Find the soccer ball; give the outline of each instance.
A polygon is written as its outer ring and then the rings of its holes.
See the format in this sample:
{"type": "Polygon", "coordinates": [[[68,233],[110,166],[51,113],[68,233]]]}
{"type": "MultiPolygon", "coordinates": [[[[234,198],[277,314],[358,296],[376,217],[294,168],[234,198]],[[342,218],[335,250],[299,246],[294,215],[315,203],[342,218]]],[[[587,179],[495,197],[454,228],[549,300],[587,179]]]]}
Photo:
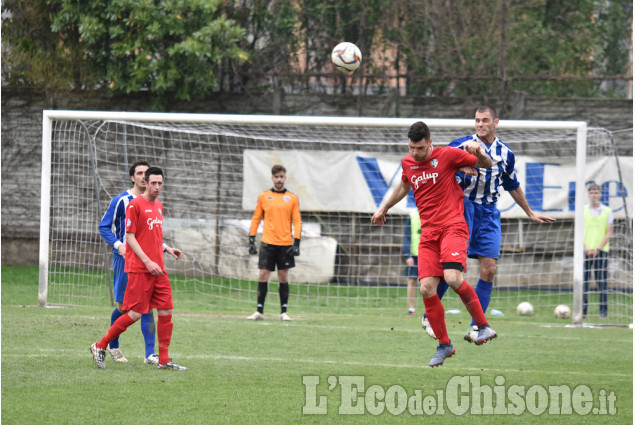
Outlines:
{"type": "Polygon", "coordinates": [[[362,55],[359,49],[355,44],[348,42],[343,42],[336,45],[331,54],[331,59],[336,68],[341,71],[347,73],[351,73],[358,69],[362,60],[362,55]]]}
{"type": "Polygon", "coordinates": [[[554,315],[556,318],[563,319],[569,318],[571,313],[570,308],[566,305],[558,305],[554,310],[554,315]]]}
{"type": "Polygon", "coordinates": [[[534,311],[534,309],[531,303],[527,302],[522,302],[518,305],[517,310],[517,314],[520,316],[529,316],[533,315],[534,311]]]}

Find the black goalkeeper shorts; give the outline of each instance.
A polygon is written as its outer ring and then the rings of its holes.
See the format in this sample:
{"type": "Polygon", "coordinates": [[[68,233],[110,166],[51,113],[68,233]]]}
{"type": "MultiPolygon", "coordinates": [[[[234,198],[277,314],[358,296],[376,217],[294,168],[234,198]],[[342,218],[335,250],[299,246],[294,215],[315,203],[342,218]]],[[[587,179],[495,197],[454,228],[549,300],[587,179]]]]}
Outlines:
{"type": "Polygon", "coordinates": [[[273,245],[262,242],[261,241],[258,265],[259,269],[266,269],[272,271],[276,270],[276,265],[279,271],[295,267],[295,260],[292,254],[292,245],[284,246],[273,245]]]}

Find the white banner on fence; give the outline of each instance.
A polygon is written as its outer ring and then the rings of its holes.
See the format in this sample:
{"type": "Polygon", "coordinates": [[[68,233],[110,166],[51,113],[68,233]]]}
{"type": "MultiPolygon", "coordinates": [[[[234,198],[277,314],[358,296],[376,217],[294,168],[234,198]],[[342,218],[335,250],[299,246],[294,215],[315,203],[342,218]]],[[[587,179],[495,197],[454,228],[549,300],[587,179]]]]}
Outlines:
{"type": "MultiPolygon", "coordinates": [[[[255,208],[259,193],[272,187],[271,168],[274,164],[282,164],[287,170],[286,187],[299,196],[301,211],[373,213],[390,195],[401,179],[401,155],[370,154],[359,152],[319,151],[280,151],[244,150],[243,208],[250,211],[255,208]]],[[[518,179],[532,209],[557,218],[573,218],[575,201],[575,158],[553,158],[516,156],[516,167],[518,179]]],[[[587,182],[596,182],[603,187],[603,202],[612,208],[616,218],[624,217],[624,194],[629,215],[632,215],[633,157],[619,157],[620,180],[615,157],[589,158],[586,168],[587,182]]],[[[503,218],[520,218],[527,216],[506,191],[498,202],[503,218]]],[[[393,214],[405,213],[416,206],[411,193],[391,210],[393,214]]]]}

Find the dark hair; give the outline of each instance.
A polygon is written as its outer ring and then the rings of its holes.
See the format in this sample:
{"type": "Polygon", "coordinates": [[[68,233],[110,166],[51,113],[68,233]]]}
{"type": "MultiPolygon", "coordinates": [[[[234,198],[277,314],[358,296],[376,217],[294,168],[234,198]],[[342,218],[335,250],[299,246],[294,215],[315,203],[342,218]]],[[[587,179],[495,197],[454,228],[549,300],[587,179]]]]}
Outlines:
{"type": "Polygon", "coordinates": [[[286,175],[286,168],[281,165],[274,165],[271,170],[272,175],[274,175],[280,172],[284,172],[286,175]]]}
{"type": "Polygon", "coordinates": [[[149,167],[149,163],[147,161],[141,160],[142,161],[137,161],[132,164],[129,169],[129,176],[132,177],[134,176],[136,169],[139,166],[145,166],[149,167]]]}
{"type": "Polygon", "coordinates": [[[150,167],[146,170],[145,177],[145,181],[148,182],[149,182],[149,177],[152,175],[159,175],[163,177],[164,177],[163,172],[160,168],[156,167],[150,167]]]}
{"type": "Polygon", "coordinates": [[[427,125],[424,122],[420,121],[412,124],[408,133],[408,137],[411,141],[416,143],[422,140],[426,141],[430,140],[430,131],[427,125]]]}
{"type": "Polygon", "coordinates": [[[491,115],[493,120],[495,120],[499,117],[497,117],[497,113],[494,107],[487,105],[480,105],[476,111],[476,112],[483,113],[487,112],[489,111],[491,115]]]}
{"type": "Polygon", "coordinates": [[[588,192],[592,191],[592,190],[601,192],[602,191],[601,186],[600,186],[596,183],[590,183],[588,187],[588,192]]]}

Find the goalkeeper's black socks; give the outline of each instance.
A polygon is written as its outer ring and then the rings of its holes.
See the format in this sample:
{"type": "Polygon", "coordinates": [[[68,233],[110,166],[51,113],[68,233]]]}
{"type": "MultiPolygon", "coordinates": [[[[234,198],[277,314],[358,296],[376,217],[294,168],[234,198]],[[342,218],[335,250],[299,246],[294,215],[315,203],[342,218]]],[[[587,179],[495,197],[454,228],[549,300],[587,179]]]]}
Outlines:
{"type": "Polygon", "coordinates": [[[266,297],[268,290],[268,282],[258,282],[257,303],[257,311],[262,314],[264,314],[264,306],[266,297]]]}
{"type": "Polygon", "coordinates": [[[287,311],[287,307],[289,295],[289,286],[288,282],[280,282],[279,285],[279,292],[281,308],[281,313],[286,313],[287,311]]]}

